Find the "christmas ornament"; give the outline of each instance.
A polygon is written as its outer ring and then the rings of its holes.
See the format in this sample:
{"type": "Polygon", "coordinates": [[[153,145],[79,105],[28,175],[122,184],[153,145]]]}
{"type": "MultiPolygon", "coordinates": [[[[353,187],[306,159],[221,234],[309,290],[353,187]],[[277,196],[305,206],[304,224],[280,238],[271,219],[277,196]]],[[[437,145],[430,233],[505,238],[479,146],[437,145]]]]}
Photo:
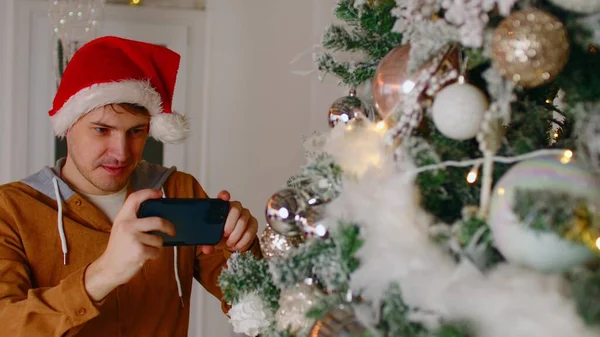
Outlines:
{"type": "MultiPolygon", "coordinates": [[[[445,54],[441,60],[432,60],[426,63],[413,73],[408,73],[408,65],[410,57],[410,44],[406,44],[395,48],[386,55],[380,62],[376,71],[372,86],[373,97],[376,109],[381,117],[385,118],[393,112],[399,104],[405,101],[410,93],[420,97],[427,86],[426,81],[430,79],[434,73],[440,75],[458,69],[458,49],[452,48],[445,54]]],[[[443,83],[437,83],[438,91],[443,83]]]]}
{"type": "Polygon", "coordinates": [[[562,70],[567,62],[569,55],[569,43],[566,30],[562,22],[555,17],[539,9],[531,8],[515,12],[503,20],[497,28],[494,35],[492,45],[492,62],[502,75],[527,88],[535,87],[552,81],[562,70]]]}
{"type": "Polygon", "coordinates": [[[449,138],[457,140],[464,140],[472,138],[476,136],[481,127],[485,111],[488,109],[488,101],[484,94],[479,88],[467,83],[461,84],[457,83],[448,86],[442,90],[436,95],[432,108],[433,121],[438,130],[444,135],[449,138]]]}
{"type": "Polygon", "coordinates": [[[363,325],[359,323],[355,315],[350,311],[339,308],[335,308],[322,319],[316,322],[313,326],[309,335],[312,337],[329,337],[352,336],[362,336],[365,331],[365,329],[363,325]]]}
{"type": "Polygon", "coordinates": [[[273,194],[268,201],[266,207],[266,218],[268,223],[273,230],[282,235],[290,237],[301,235],[303,226],[302,221],[308,206],[303,195],[298,190],[287,188],[273,194]]]}
{"type": "Polygon", "coordinates": [[[269,327],[270,323],[269,314],[263,301],[257,294],[253,293],[242,297],[238,303],[234,304],[228,313],[230,318],[229,321],[232,325],[235,333],[242,333],[252,337],[258,336],[259,333],[264,329],[269,327]]]}
{"type": "MultiPolygon", "coordinates": [[[[322,205],[318,205],[319,201],[314,197],[310,197],[308,194],[296,189],[286,188],[274,194],[267,203],[266,210],[266,215],[267,221],[273,231],[288,238],[288,243],[301,242],[302,238],[327,237],[327,229],[321,222],[323,212],[322,205]]],[[[276,241],[269,245],[269,254],[276,254],[271,249],[273,244],[279,245],[280,241],[276,241]]],[[[266,236],[271,236],[267,231],[266,236]]]]}
{"type": "Polygon", "coordinates": [[[356,95],[356,90],[350,90],[349,95],[338,99],[333,103],[329,111],[328,119],[330,127],[335,127],[340,122],[347,123],[352,120],[355,119],[367,118],[371,120],[375,120],[375,114],[373,110],[368,108],[356,95]]]}
{"type": "Polygon", "coordinates": [[[313,321],[305,316],[307,312],[316,302],[319,298],[319,293],[317,289],[304,283],[296,285],[295,287],[282,290],[279,301],[279,308],[275,315],[275,319],[278,329],[283,330],[290,329],[292,333],[296,333],[302,330],[310,327],[313,321]]]}
{"type": "Polygon", "coordinates": [[[267,225],[265,229],[260,236],[259,239],[262,255],[267,259],[278,258],[282,258],[286,256],[288,252],[294,248],[297,248],[303,241],[301,236],[284,236],[274,231],[271,227],[267,225]]]}
{"type": "Polygon", "coordinates": [[[317,238],[328,238],[328,232],[327,228],[323,222],[322,223],[323,218],[324,210],[322,206],[313,206],[308,208],[303,225],[304,236],[306,239],[317,238]]]}
{"type": "Polygon", "coordinates": [[[549,0],[555,5],[561,7],[564,9],[580,13],[594,13],[600,11],[600,1],[596,0],[549,0]]]}
{"type": "Polygon", "coordinates": [[[565,239],[552,232],[544,232],[525,227],[513,212],[516,189],[562,192],[596,202],[600,200],[600,181],[571,160],[572,152],[566,151],[563,157],[550,156],[532,159],[517,164],[504,174],[495,187],[490,204],[488,222],[491,228],[496,247],[508,261],[534,268],[538,270],[558,272],[567,270],[571,267],[585,263],[595,258],[594,252],[582,245],[565,239]]]}

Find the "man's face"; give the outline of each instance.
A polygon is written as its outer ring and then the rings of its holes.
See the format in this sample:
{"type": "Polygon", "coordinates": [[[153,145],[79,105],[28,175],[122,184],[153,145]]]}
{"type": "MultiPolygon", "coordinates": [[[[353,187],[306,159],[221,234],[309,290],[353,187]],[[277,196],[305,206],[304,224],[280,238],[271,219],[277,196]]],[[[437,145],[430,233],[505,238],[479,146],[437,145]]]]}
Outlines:
{"type": "Polygon", "coordinates": [[[78,120],[68,132],[66,137],[68,150],[67,164],[71,161],[76,170],[70,170],[71,180],[89,193],[98,194],[105,194],[117,192],[124,188],[128,183],[131,174],[141,159],[143,151],[148,135],[150,118],[147,114],[129,113],[124,107],[117,105],[109,105],[91,111],[78,120]]]}

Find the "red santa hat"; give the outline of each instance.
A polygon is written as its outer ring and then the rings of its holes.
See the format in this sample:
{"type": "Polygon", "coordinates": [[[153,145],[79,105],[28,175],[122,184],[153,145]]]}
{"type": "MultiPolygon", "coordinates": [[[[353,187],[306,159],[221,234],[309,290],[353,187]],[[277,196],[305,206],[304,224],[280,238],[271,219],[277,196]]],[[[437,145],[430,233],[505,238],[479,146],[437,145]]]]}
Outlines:
{"type": "Polygon", "coordinates": [[[55,134],[60,137],[64,137],[69,128],[82,116],[96,108],[111,104],[122,103],[134,104],[145,107],[151,116],[150,125],[150,136],[165,143],[179,143],[187,137],[188,125],[186,117],[172,110],[173,96],[180,59],[178,54],[162,46],[115,37],[101,37],[86,44],[77,51],[67,65],[53,103],[53,108],[49,112],[55,134]]]}

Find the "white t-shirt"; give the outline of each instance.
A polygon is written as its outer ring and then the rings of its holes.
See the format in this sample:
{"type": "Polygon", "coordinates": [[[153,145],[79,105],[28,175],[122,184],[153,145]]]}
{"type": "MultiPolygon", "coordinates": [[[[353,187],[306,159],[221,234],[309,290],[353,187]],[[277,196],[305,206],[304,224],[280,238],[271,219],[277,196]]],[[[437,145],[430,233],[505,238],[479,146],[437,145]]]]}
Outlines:
{"type": "Polygon", "coordinates": [[[105,195],[97,195],[83,194],[88,200],[106,214],[113,223],[118,213],[121,209],[125,200],[127,193],[127,184],[122,190],[113,194],[105,195]]]}

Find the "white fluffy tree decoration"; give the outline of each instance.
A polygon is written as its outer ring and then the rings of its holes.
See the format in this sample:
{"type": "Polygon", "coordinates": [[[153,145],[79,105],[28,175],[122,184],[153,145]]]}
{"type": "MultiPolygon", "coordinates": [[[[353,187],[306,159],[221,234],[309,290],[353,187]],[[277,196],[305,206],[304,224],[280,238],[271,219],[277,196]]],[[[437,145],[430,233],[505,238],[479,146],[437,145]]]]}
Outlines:
{"type": "Polygon", "coordinates": [[[438,295],[439,311],[447,318],[454,320],[466,320],[476,325],[477,337],[560,337],[569,336],[586,337],[599,336],[600,332],[586,325],[576,311],[574,301],[565,294],[567,286],[561,276],[541,273],[509,264],[501,264],[485,276],[478,273],[472,273],[456,280],[438,295]]]}
{"type": "Polygon", "coordinates": [[[347,125],[339,124],[331,131],[329,139],[323,149],[328,153],[332,155],[336,162],[343,170],[345,174],[359,178],[370,168],[381,168],[387,165],[392,160],[391,153],[387,151],[383,138],[384,130],[377,128],[377,125],[367,120],[355,120],[347,125]]]}
{"type": "Polygon", "coordinates": [[[232,306],[229,312],[230,319],[229,321],[232,325],[235,333],[242,333],[248,336],[255,337],[264,329],[269,327],[272,319],[263,300],[255,293],[250,293],[242,298],[239,302],[232,306]]]}
{"type": "Polygon", "coordinates": [[[454,262],[436,245],[429,238],[427,228],[430,222],[429,216],[418,206],[417,193],[413,181],[414,177],[406,176],[395,170],[393,163],[386,162],[379,168],[371,167],[359,180],[351,179],[344,181],[342,193],[328,208],[330,219],[349,219],[360,224],[365,243],[357,253],[361,265],[351,276],[351,286],[365,298],[373,302],[375,308],[381,300],[384,292],[392,282],[397,282],[401,287],[405,301],[409,306],[427,309],[430,292],[434,289],[440,289],[451,276],[455,267],[454,262]]]}

